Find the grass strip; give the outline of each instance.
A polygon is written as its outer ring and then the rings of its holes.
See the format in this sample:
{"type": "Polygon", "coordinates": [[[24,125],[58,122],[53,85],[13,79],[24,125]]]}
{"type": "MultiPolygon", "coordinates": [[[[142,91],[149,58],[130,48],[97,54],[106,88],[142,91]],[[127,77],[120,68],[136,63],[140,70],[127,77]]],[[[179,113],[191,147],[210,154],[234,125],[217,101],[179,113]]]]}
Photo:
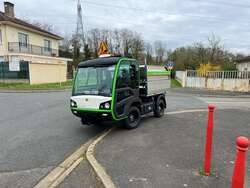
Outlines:
{"type": "Polygon", "coordinates": [[[0,89],[9,89],[32,90],[44,90],[63,89],[67,89],[72,87],[72,81],[70,80],[65,82],[59,83],[54,83],[38,84],[34,84],[30,85],[29,83],[0,83],[0,89]]]}

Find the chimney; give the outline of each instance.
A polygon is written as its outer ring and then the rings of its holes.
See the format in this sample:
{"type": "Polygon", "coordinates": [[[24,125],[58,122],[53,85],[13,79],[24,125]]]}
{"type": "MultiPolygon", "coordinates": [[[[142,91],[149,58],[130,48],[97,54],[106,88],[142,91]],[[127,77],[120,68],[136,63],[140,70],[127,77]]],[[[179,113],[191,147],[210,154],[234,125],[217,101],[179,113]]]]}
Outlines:
{"type": "Polygon", "coordinates": [[[10,17],[14,17],[14,4],[13,4],[9,2],[4,2],[4,6],[5,12],[4,13],[5,15],[10,17]]]}

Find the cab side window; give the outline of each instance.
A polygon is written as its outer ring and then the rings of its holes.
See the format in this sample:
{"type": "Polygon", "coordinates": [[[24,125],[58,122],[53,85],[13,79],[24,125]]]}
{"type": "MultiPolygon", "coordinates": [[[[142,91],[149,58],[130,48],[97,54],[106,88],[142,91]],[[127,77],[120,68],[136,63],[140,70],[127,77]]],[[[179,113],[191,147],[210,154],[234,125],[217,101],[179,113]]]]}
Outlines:
{"type": "Polygon", "coordinates": [[[129,62],[121,62],[118,74],[117,84],[117,88],[122,88],[129,87],[130,83],[130,66],[129,62]]]}
{"type": "Polygon", "coordinates": [[[138,67],[134,64],[132,63],[130,66],[130,87],[133,89],[135,89],[139,87],[139,71],[138,67]]]}

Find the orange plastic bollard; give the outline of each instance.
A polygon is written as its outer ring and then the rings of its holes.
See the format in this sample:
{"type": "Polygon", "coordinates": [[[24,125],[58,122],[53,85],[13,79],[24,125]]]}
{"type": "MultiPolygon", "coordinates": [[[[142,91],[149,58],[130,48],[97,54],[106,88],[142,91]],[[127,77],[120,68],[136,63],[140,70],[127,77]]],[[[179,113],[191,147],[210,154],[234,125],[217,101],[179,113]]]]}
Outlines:
{"type": "Polygon", "coordinates": [[[247,152],[249,144],[249,142],[248,138],[241,136],[239,137],[238,137],[236,141],[237,147],[237,152],[236,156],[235,163],[232,180],[232,188],[243,188],[244,186],[245,167],[246,152],[247,152]]]}
{"type": "Polygon", "coordinates": [[[204,171],[205,175],[209,176],[211,171],[211,163],[212,147],[213,131],[214,119],[214,115],[215,105],[211,104],[209,104],[208,107],[209,111],[208,116],[208,123],[207,127],[206,142],[205,154],[204,165],[204,171]]]}

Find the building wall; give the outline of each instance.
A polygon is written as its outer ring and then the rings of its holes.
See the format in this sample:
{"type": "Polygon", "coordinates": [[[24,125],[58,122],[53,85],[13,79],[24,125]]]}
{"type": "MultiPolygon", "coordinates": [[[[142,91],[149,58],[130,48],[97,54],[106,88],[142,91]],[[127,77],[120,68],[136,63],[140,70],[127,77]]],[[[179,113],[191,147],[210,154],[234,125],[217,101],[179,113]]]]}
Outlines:
{"type": "Polygon", "coordinates": [[[66,81],[67,69],[67,65],[63,63],[59,64],[48,64],[42,63],[30,62],[29,66],[30,78],[30,84],[52,83],[64,82],[66,81]]]}
{"type": "Polygon", "coordinates": [[[8,52],[8,42],[12,42],[16,43],[20,41],[18,41],[18,32],[24,33],[28,35],[28,43],[32,45],[41,46],[39,47],[44,47],[44,39],[51,40],[51,48],[58,51],[59,47],[59,41],[49,37],[21,28],[4,24],[0,24],[0,28],[2,33],[2,43],[0,43],[0,59],[4,59],[6,61],[12,61],[13,58],[17,58],[20,60],[29,62],[29,70],[30,84],[52,83],[61,82],[65,82],[67,78],[67,62],[69,59],[47,56],[23,53],[8,52]]]}
{"type": "MultiPolygon", "coordinates": [[[[208,74],[204,75],[200,75],[196,72],[198,71],[188,70],[190,71],[186,71],[186,75],[183,86],[185,87],[196,88],[204,88],[214,90],[238,91],[243,92],[249,92],[250,90],[250,73],[246,72],[234,71],[211,71],[206,73],[208,74]]],[[[179,71],[179,75],[181,75],[181,71],[179,71]]],[[[185,71],[182,71],[183,75],[185,71]]]]}
{"type": "Polygon", "coordinates": [[[52,38],[35,33],[24,29],[8,25],[0,25],[0,29],[2,30],[2,39],[3,43],[2,48],[0,46],[0,56],[3,51],[5,51],[6,52],[8,48],[8,42],[18,42],[18,33],[20,32],[28,35],[29,44],[35,45],[39,46],[44,47],[44,39],[50,40],[51,42],[51,48],[54,49],[58,50],[59,48],[59,40],[56,40],[52,38]],[[4,46],[4,50],[3,48],[4,46]]]}
{"type": "Polygon", "coordinates": [[[244,63],[239,63],[236,65],[238,70],[241,71],[250,71],[250,62],[246,62],[244,63]]]}
{"type": "Polygon", "coordinates": [[[7,49],[9,48],[7,48],[6,33],[6,25],[4,25],[0,24],[1,36],[1,40],[2,42],[0,44],[0,56],[5,56],[3,55],[7,54],[7,49]]]}
{"type": "Polygon", "coordinates": [[[185,87],[186,82],[187,72],[185,71],[176,71],[176,75],[175,76],[177,80],[181,83],[182,87],[185,87]]]}

